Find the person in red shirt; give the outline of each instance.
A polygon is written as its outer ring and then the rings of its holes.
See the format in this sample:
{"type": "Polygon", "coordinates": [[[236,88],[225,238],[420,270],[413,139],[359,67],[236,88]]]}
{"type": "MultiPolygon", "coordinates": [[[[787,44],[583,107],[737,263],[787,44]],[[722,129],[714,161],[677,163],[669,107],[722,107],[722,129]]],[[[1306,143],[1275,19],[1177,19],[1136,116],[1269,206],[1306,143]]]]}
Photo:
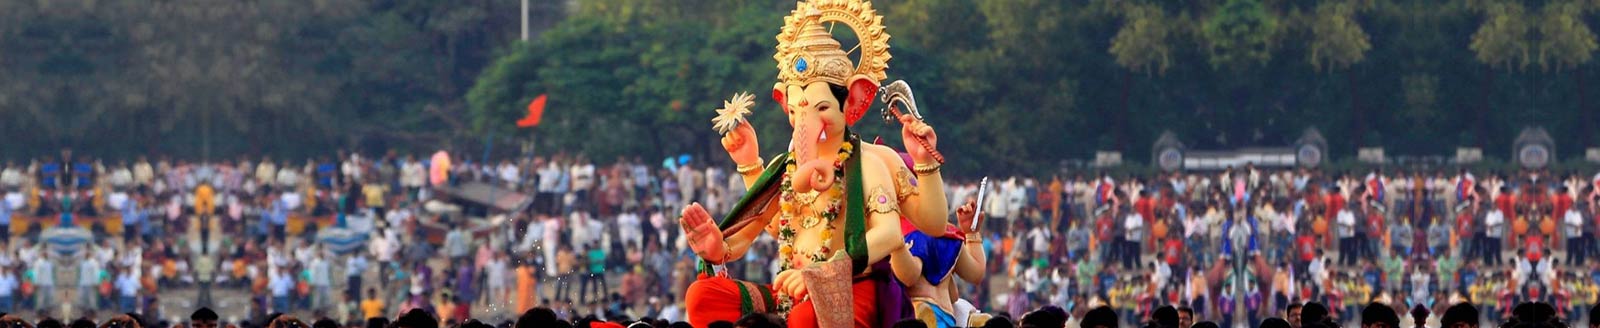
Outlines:
{"type": "Polygon", "coordinates": [[[1340,187],[1334,186],[1330,191],[1325,198],[1326,198],[1326,205],[1324,215],[1324,219],[1331,220],[1335,218],[1337,213],[1345,207],[1346,200],[1343,195],[1340,187]]]}
{"type": "Polygon", "coordinates": [[[1177,268],[1181,268],[1181,260],[1183,257],[1181,253],[1183,249],[1183,241],[1179,238],[1170,237],[1165,239],[1162,254],[1165,254],[1165,260],[1170,267],[1177,268]]]}
{"type": "Polygon", "coordinates": [[[1508,221],[1514,220],[1517,217],[1514,206],[1515,206],[1516,198],[1513,194],[1512,189],[1508,187],[1502,186],[1499,193],[1494,200],[1495,207],[1503,213],[1508,221]]]}
{"type": "Polygon", "coordinates": [[[1525,235],[1525,257],[1531,262],[1537,263],[1541,260],[1544,249],[1545,242],[1544,242],[1542,237],[1536,234],[1530,233],[1525,235]]]}
{"type": "Polygon", "coordinates": [[[1316,256],[1315,252],[1317,248],[1315,240],[1312,234],[1303,234],[1296,237],[1296,248],[1300,255],[1296,264],[1296,272],[1307,272],[1309,264],[1316,256]]]}
{"type": "Polygon", "coordinates": [[[1559,218],[1565,215],[1568,210],[1572,208],[1574,201],[1569,192],[1567,187],[1563,186],[1558,188],[1557,193],[1553,198],[1552,203],[1553,212],[1551,214],[1552,217],[1559,218]]]}

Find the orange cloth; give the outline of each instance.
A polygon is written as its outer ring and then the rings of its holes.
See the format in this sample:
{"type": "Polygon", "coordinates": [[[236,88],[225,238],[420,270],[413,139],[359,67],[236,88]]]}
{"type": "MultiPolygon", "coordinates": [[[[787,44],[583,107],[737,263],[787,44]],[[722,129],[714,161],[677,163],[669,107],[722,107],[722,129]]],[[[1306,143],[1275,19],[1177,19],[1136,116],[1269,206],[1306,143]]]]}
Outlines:
{"type": "Polygon", "coordinates": [[[536,284],[537,281],[532,266],[525,265],[516,269],[516,282],[517,286],[516,293],[515,305],[517,309],[516,313],[522,313],[534,307],[535,302],[536,284]]]}
{"type": "Polygon", "coordinates": [[[382,299],[375,298],[370,298],[359,303],[359,307],[365,318],[379,318],[384,317],[384,309],[385,305],[382,299]]]}
{"type": "MultiPolygon", "coordinates": [[[[685,294],[686,311],[689,317],[691,326],[704,327],[715,321],[736,322],[744,313],[740,310],[742,298],[739,287],[740,282],[726,277],[704,277],[691,284],[685,294]]],[[[872,327],[878,316],[876,305],[877,292],[873,280],[864,279],[852,283],[852,297],[855,327],[872,327]]],[[[817,326],[815,310],[809,300],[793,305],[786,321],[788,327],[804,328],[817,326]]]]}
{"type": "Polygon", "coordinates": [[[204,215],[210,215],[214,213],[215,207],[214,189],[208,184],[202,184],[196,188],[194,199],[194,209],[197,214],[204,215]]]}

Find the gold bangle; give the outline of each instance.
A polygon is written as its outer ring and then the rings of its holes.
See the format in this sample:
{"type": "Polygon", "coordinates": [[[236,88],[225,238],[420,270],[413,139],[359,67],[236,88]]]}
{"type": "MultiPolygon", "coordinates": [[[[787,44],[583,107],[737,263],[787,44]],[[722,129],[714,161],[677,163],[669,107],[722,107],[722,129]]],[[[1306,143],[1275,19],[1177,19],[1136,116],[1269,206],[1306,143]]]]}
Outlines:
{"type": "Polygon", "coordinates": [[[731,256],[732,250],[725,238],[722,242],[724,249],[724,256],[722,260],[724,264],[728,263],[731,256]]]}
{"type": "Polygon", "coordinates": [[[917,176],[921,177],[938,173],[942,165],[936,164],[931,165],[923,164],[916,164],[913,168],[913,170],[917,176]]]}
{"type": "Polygon", "coordinates": [[[747,175],[753,173],[759,173],[763,169],[762,160],[758,158],[758,161],[752,164],[744,165],[738,165],[736,169],[739,174],[743,175],[747,175]]]}

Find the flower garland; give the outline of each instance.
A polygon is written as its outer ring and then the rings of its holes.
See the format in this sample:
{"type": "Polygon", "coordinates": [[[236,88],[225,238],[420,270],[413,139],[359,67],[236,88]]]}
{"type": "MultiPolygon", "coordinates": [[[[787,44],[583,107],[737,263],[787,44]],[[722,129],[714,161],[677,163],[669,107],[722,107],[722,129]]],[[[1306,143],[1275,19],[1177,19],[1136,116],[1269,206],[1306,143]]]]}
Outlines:
{"type": "MultiPolygon", "coordinates": [[[[821,241],[820,246],[804,254],[813,263],[827,261],[832,252],[831,248],[836,222],[841,216],[844,192],[844,163],[853,153],[857,137],[847,132],[848,136],[840,147],[834,166],[834,181],[831,188],[827,191],[830,201],[826,210],[821,213],[811,213],[801,214],[802,209],[809,212],[810,205],[821,195],[800,195],[793,189],[792,174],[798,170],[797,163],[792,152],[789,154],[784,175],[780,187],[781,196],[777,240],[779,244],[780,272],[796,268],[795,258],[794,237],[798,234],[793,224],[796,218],[801,218],[801,227],[808,229],[821,224],[826,225],[820,233],[821,241]]],[[[778,295],[779,313],[786,313],[794,301],[787,295],[778,295]]]]}

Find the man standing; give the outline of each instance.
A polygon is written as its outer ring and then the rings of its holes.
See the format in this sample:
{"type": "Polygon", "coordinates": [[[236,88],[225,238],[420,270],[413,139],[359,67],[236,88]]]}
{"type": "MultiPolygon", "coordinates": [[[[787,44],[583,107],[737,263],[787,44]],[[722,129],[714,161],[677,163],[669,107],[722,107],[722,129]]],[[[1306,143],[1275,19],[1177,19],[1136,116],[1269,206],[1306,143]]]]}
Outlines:
{"type": "Polygon", "coordinates": [[[346,260],[345,272],[347,283],[346,282],[345,300],[349,303],[359,299],[363,284],[362,277],[368,266],[365,256],[357,252],[348,256],[346,260]]]}
{"type": "MultiPolygon", "coordinates": [[[[1569,265],[1580,266],[1586,264],[1586,256],[1589,251],[1588,247],[1590,247],[1585,237],[1583,224],[1585,220],[1579,212],[1568,205],[1568,209],[1564,211],[1555,213],[1563,218],[1566,237],[1566,253],[1569,265]]],[[[1566,191],[1566,187],[1561,187],[1561,191],[1558,197],[1558,205],[1564,197],[1567,203],[1572,202],[1566,191]]]]}
{"type": "Polygon", "coordinates": [[[138,275],[137,268],[123,268],[119,273],[114,284],[118,293],[119,309],[124,312],[137,312],[137,298],[140,286],[138,275]]]}
{"type": "Polygon", "coordinates": [[[310,263],[310,270],[311,302],[313,310],[324,310],[330,303],[328,290],[331,288],[331,266],[323,257],[322,252],[318,251],[313,255],[313,259],[310,263]]]}
{"type": "Polygon", "coordinates": [[[1132,268],[1138,267],[1140,260],[1140,253],[1142,240],[1145,233],[1145,219],[1136,211],[1130,211],[1125,217],[1123,221],[1124,233],[1124,243],[1120,246],[1121,250],[1122,266],[1132,268]]]}
{"type": "Polygon", "coordinates": [[[1499,266],[1501,262],[1503,239],[1502,239],[1505,234],[1506,222],[1505,212],[1497,207],[1488,212],[1484,217],[1485,223],[1485,227],[1483,248],[1485,253],[1483,257],[1489,266],[1499,266]]]}
{"type": "Polygon", "coordinates": [[[295,286],[291,274],[284,272],[282,268],[274,267],[272,270],[268,286],[272,300],[270,313],[275,312],[288,312],[290,308],[289,296],[290,290],[295,286]]]}
{"type": "Polygon", "coordinates": [[[1355,228],[1357,224],[1354,213],[1348,210],[1341,210],[1335,215],[1336,227],[1336,233],[1338,240],[1340,260],[1339,263],[1346,266],[1353,265],[1357,257],[1360,256],[1357,250],[1357,242],[1355,238],[1356,234],[1355,228]]]}
{"type": "Polygon", "coordinates": [[[466,233],[458,223],[452,225],[452,229],[447,234],[444,241],[445,249],[451,263],[459,262],[465,260],[469,254],[471,250],[466,233]]]}
{"type": "Polygon", "coordinates": [[[56,306],[53,299],[55,291],[55,272],[52,263],[49,258],[49,254],[41,252],[38,258],[32,263],[33,277],[33,281],[36,295],[34,306],[40,309],[44,309],[56,306]]]}
{"type": "Polygon", "coordinates": [[[78,277],[76,289],[78,305],[82,306],[86,309],[93,309],[98,308],[98,297],[97,288],[100,282],[100,275],[101,265],[94,257],[90,256],[80,260],[78,268],[78,277]]]}
{"type": "Polygon", "coordinates": [[[593,282],[596,287],[596,291],[597,299],[604,299],[609,288],[607,286],[605,265],[606,253],[603,248],[598,245],[592,243],[586,245],[587,251],[587,264],[588,274],[584,276],[580,290],[580,294],[579,298],[580,302],[587,302],[588,292],[588,288],[593,282]]]}
{"type": "Polygon", "coordinates": [[[20,287],[20,283],[10,267],[0,267],[0,311],[8,313],[14,312],[15,299],[17,296],[16,290],[20,287]]]}

